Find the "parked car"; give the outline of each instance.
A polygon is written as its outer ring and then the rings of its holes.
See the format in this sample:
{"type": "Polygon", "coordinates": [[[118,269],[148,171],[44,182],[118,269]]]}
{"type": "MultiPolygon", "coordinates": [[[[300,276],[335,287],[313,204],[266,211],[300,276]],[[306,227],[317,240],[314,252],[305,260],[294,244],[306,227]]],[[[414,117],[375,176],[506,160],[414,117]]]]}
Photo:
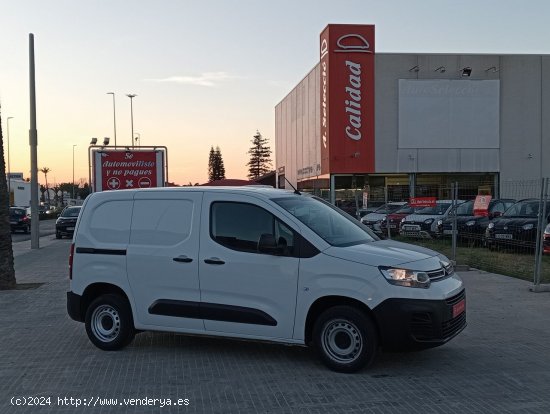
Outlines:
{"type": "MultiPolygon", "coordinates": [[[[534,250],[536,246],[536,240],[540,200],[536,199],[525,199],[519,201],[505,211],[503,215],[492,220],[487,227],[486,236],[487,246],[492,249],[499,247],[527,250],[534,250]]],[[[546,224],[550,222],[550,202],[547,202],[546,209],[547,217],[544,218],[546,224]]]]}
{"type": "MultiPolygon", "coordinates": [[[[484,244],[486,230],[491,220],[502,215],[506,210],[514,204],[517,200],[509,199],[492,199],[489,204],[487,216],[474,216],[474,200],[469,201],[464,203],[457,208],[457,235],[459,240],[465,241],[478,244],[484,244]]],[[[442,227],[443,235],[448,236],[452,235],[453,218],[450,217],[443,221],[442,227]]]]}
{"type": "Polygon", "coordinates": [[[17,231],[22,231],[25,233],[30,233],[31,229],[30,209],[22,207],[9,207],[9,217],[11,234],[17,231]]]}
{"type": "Polygon", "coordinates": [[[417,207],[413,207],[408,204],[406,204],[393,213],[389,214],[386,219],[382,221],[380,225],[382,234],[387,234],[387,229],[389,224],[390,230],[390,234],[395,235],[399,234],[400,226],[402,219],[420,209],[417,207]]]}
{"type": "Polygon", "coordinates": [[[366,215],[362,217],[361,222],[378,234],[382,233],[381,227],[381,223],[385,220],[387,214],[392,213],[400,209],[408,203],[404,202],[390,202],[381,206],[373,212],[366,215]]]}
{"type": "Polygon", "coordinates": [[[72,237],[73,235],[76,224],[79,214],[81,210],[81,206],[73,206],[71,207],[66,207],[59,216],[56,221],[56,238],[60,239],[64,236],[72,237]]]}
{"type": "MultiPolygon", "coordinates": [[[[442,236],[442,231],[441,227],[444,221],[449,215],[452,209],[453,201],[451,200],[437,200],[435,207],[425,207],[418,210],[414,213],[402,219],[400,230],[400,234],[408,237],[429,238],[434,238],[442,236]]],[[[457,200],[457,206],[465,202],[463,200],[457,200]]]]}
{"type": "Polygon", "coordinates": [[[84,202],[70,250],[69,268],[70,290],[67,294],[67,309],[71,318],[84,323],[90,341],[102,350],[118,350],[132,341],[137,331],[152,330],[268,341],[299,345],[314,345],[326,366],[338,371],[352,372],[372,363],[379,347],[390,349],[422,349],[444,344],[464,329],[466,322],[464,285],[445,256],[421,247],[377,238],[367,227],[332,205],[316,197],[276,189],[241,187],[191,187],[95,192],[84,202]]]}

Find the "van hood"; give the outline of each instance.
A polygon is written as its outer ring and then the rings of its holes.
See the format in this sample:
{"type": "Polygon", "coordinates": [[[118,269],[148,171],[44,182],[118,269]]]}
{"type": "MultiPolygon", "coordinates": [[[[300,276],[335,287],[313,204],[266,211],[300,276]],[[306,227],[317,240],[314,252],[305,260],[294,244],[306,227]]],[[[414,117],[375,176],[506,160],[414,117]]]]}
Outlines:
{"type": "Polygon", "coordinates": [[[371,266],[395,266],[427,259],[438,256],[438,253],[432,250],[410,244],[388,240],[381,240],[377,241],[345,247],[338,247],[332,246],[322,252],[330,256],[371,266]]]}
{"type": "Polygon", "coordinates": [[[363,217],[364,222],[365,221],[376,221],[383,220],[386,216],[386,214],[384,213],[370,213],[363,217]]]}

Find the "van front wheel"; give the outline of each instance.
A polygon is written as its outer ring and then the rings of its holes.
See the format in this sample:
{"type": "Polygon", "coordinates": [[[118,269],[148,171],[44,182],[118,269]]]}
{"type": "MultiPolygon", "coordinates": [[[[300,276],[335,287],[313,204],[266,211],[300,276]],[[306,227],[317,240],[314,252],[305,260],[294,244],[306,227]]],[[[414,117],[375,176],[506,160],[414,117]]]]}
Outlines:
{"type": "Polygon", "coordinates": [[[90,340],[94,345],[103,350],[109,351],[122,349],[132,341],[135,335],[135,331],[133,325],[131,309],[127,300],[118,295],[112,294],[105,294],[97,298],[91,303],[86,312],[85,323],[86,331],[90,340]]]}
{"type": "Polygon", "coordinates": [[[378,337],[376,329],[370,317],[360,310],[350,306],[336,306],[325,310],[318,318],[313,329],[313,338],[316,349],[325,365],[335,371],[349,373],[355,372],[371,364],[375,358],[378,346],[378,337]]]}

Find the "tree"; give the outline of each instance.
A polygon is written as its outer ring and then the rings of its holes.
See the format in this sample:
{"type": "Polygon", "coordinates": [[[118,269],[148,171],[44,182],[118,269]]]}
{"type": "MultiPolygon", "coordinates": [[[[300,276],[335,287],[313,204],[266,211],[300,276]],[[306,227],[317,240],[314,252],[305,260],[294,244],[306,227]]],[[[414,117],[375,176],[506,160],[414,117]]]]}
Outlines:
{"type": "Polygon", "coordinates": [[[267,144],[268,140],[261,135],[258,130],[251,141],[253,146],[249,150],[250,160],[247,164],[249,171],[248,178],[252,180],[257,178],[271,171],[271,149],[267,144]]]}
{"type": "Polygon", "coordinates": [[[13,254],[11,233],[9,221],[9,198],[4,196],[8,193],[5,164],[4,158],[3,141],[1,115],[0,116],[0,203],[0,290],[14,289],[16,285],[13,254]]]}
{"type": "Polygon", "coordinates": [[[39,170],[40,171],[45,174],[45,187],[47,192],[48,200],[48,204],[51,204],[50,196],[48,190],[47,174],[51,171],[50,170],[48,167],[44,167],[39,170]]]}
{"type": "Polygon", "coordinates": [[[219,146],[214,150],[213,146],[211,146],[209,157],[208,172],[208,176],[209,182],[222,179],[225,179],[225,169],[223,160],[219,146]]]}
{"type": "Polygon", "coordinates": [[[219,146],[217,146],[214,155],[214,179],[216,180],[225,179],[225,170],[224,163],[221,152],[219,146]]]}
{"type": "Polygon", "coordinates": [[[213,147],[212,145],[209,153],[208,170],[208,181],[214,181],[214,170],[215,152],[213,147]]]}

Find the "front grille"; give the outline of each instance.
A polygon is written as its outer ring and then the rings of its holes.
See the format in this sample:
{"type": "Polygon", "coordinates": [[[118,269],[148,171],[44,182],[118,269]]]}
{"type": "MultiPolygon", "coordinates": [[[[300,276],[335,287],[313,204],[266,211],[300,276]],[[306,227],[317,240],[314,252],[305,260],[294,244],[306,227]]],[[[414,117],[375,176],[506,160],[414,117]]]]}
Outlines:
{"type": "Polygon", "coordinates": [[[445,341],[452,337],[462,330],[466,324],[466,310],[456,317],[445,320],[440,319],[441,317],[445,318],[445,316],[450,317],[452,313],[452,307],[456,304],[465,299],[465,290],[462,290],[461,292],[445,300],[449,310],[439,316],[439,311],[434,314],[430,312],[415,312],[411,314],[410,327],[412,336],[418,341],[445,341]]]}
{"type": "Polygon", "coordinates": [[[441,269],[433,271],[427,272],[431,282],[434,282],[445,278],[448,276],[449,276],[443,268],[441,268],[441,269]]]}
{"type": "Polygon", "coordinates": [[[463,290],[456,295],[446,299],[446,303],[450,306],[452,306],[459,302],[463,299],[465,298],[465,290],[463,290]]]}
{"type": "Polygon", "coordinates": [[[443,338],[448,338],[454,335],[464,327],[466,323],[466,313],[465,311],[456,317],[443,323],[442,330],[443,338]]]}

